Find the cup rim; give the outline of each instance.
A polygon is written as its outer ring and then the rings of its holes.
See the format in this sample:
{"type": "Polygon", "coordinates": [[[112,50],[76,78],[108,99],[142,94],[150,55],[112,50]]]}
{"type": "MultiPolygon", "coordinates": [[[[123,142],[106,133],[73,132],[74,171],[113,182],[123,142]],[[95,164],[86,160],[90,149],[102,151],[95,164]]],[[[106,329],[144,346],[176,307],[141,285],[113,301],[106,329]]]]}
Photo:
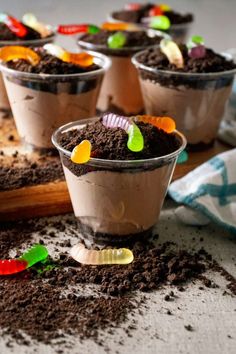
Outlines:
{"type": "MultiPolygon", "coordinates": [[[[137,53],[132,56],[131,60],[135,67],[142,70],[147,71],[153,74],[160,74],[164,76],[177,76],[187,78],[193,77],[194,78],[202,79],[217,78],[220,76],[231,76],[236,74],[236,68],[230,70],[217,72],[203,73],[194,73],[182,72],[166,70],[162,70],[150,67],[138,61],[138,57],[148,51],[150,49],[148,48],[144,50],[137,53]]],[[[223,56],[228,60],[233,60],[233,56],[226,52],[222,52],[221,55],[223,56]]]]}
{"type": "MultiPolygon", "coordinates": [[[[184,135],[177,130],[173,131],[177,135],[181,142],[180,147],[172,153],[162,156],[148,159],[130,160],[114,160],[95,158],[91,158],[85,165],[96,167],[106,167],[111,168],[111,166],[114,168],[119,168],[121,169],[147,167],[155,166],[157,167],[168,163],[176,158],[183,151],[187,144],[187,141],[184,135]]],[[[86,124],[94,122],[100,119],[100,117],[92,117],[94,118],[83,119],[68,123],[60,127],[53,133],[52,137],[52,141],[53,145],[57,148],[59,152],[67,156],[67,157],[71,157],[71,151],[67,150],[60,146],[58,142],[58,136],[62,133],[72,129],[79,125],[82,129],[86,124]]]]}
{"type": "Polygon", "coordinates": [[[26,40],[11,40],[3,41],[5,40],[0,40],[0,47],[7,46],[13,46],[17,45],[26,46],[32,46],[34,47],[41,46],[46,43],[53,40],[56,36],[57,34],[55,30],[52,26],[48,25],[47,27],[51,32],[52,33],[48,36],[43,38],[26,40]]]}
{"type": "Polygon", "coordinates": [[[19,76],[30,79],[48,79],[46,78],[55,79],[59,79],[66,78],[70,79],[77,78],[82,78],[96,76],[103,73],[108,70],[111,65],[111,61],[109,57],[103,54],[97,52],[91,51],[86,51],[86,53],[93,55],[95,64],[97,60],[97,62],[98,62],[102,61],[102,65],[100,62],[100,68],[96,70],[93,70],[89,72],[80,73],[68,74],[53,74],[33,73],[25,72],[9,68],[2,62],[0,62],[0,71],[4,73],[5,74],[9,74],[17,76],[19,75],[19,76]]]}
{"type": "MultiPolygon", "coordinates": [[[[77,43],[80,46],[85,48],[89,50],[99,51],[100,50],[108,52],[114,54],[117,52],[121,53],[123,52],[127,53],[128,52],[135,53],[140,51],[144,49],[145,48],[149,48],[155,46],[155,45],[142,46],[132,47],[127,47],[125,46],[121,48],[113,49],[115,48],[110,48],[103,44],[96,44],[84,41],[80,39],[85,34],[81,34],[78,38],[77,43]]],[[[152,37],[159,36],[166,39],[170,39],[171,37],[170,35],[161,31],[153,29],[141,28],[140,27],[140,31],[144,30],[148,35],[150,32],[150,38],[152,34],[154,36],[152,37]]]]}

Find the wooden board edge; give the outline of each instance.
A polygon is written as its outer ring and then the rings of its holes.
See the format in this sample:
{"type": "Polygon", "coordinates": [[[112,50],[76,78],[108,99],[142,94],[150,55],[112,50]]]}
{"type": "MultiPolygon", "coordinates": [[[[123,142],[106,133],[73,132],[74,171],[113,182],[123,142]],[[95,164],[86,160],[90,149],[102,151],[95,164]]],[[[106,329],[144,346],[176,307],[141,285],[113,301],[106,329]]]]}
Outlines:
{"type": "Polygon", "coordinates": [[[9,221],[23,219],[27,219],[35,217],[39,217],[62,214],[73,211],[66,183],[64,180],[59,182],[53,182],[42,185],[26,187],[11,191],[5,191],[0,193],[0,221],[9,221]],[[44,197],[48,194],[49,198],[44,197]]]}

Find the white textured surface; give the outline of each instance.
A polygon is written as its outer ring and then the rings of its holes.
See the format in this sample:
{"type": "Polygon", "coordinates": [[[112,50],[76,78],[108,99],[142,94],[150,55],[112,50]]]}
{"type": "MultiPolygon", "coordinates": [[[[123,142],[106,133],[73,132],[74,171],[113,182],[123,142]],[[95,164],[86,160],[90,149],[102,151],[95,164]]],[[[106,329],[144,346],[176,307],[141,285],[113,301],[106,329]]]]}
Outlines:
{"type": "MultiPolygon", "coordinates": [[[[68,342],[73,343],[73,348],[67,349],[61,348],[65,354],[92,354],[96,353],[102,354],[110,350],[110,353],[120,353],[153,354],[157,353],[178,354],[186,353],[195,354],[205,353],[210,354],[234,354],[236,346],[236,299],[229,293],[223,296],[226,285],[225,280],[217,274],[211,272],[206,275],[221,287],[215,289],[207,288],[200,290],[201,283],[197,281],[187,287],[185,292],[179,292],[175,287],[162,289],[147,295],[147,302],[142,315],[136,314],[137,330],[132,331],[132,337],[127,336],[124,330],[128,324],[124,324],[121,328],[117,329],[115,334],[111,335],[107,331],[103,332],[102,337],[106,344],[105,348],[98,346],[90,340],[81,344],[76,337],[70,338],[68,342]],[[174,301],[166,302],[164,297],[172,289],[177,296],[174,301]],[[194,332],[187,331],[184,326],[189,324],[194,328],[194,332]],[[167,315],[167,309],[171,310],[172,315],[167,315]],[[125,345],[118,344],[121,339],[125,345]]],[[[177,222],[174,213],[175,204],[170,201],[166,201],[157,230],[160,236],[157,242],[161,243],[168,240],[175,241],[182,249],[195,250],[204,247],[225,269],[236,277],[235,257],[236,239],[232,236],[218,227],[211,224],[201,229],[194,227],[188,227],[177,222]]],[[[7,354],[13,353],[24,354],[30,354],[34,352],[42,354],[56,353],[56,349],[50,346],[34,345],[27,347],[14,346],[11,350],[5,346],[4,340],[0,338],[0,353],[7,354]]],[[[53,254],[54,237],[48,251],[53,254]]],[[[58,232],[58,237],[66,238],[65,233],[58,232]]],[[[71,230],[67,233],[72,239],[71,230]]]]}

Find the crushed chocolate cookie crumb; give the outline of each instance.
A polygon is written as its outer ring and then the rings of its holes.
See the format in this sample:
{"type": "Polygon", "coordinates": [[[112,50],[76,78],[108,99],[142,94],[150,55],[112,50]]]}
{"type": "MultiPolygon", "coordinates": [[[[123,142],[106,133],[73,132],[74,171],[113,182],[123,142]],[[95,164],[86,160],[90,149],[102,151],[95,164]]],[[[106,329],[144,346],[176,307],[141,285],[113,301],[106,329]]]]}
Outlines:
{"type": "Polygon", "coordinates": [[[54,75],[65,74],[71,74],[82,73],[91,71],[96,70],[100,68],[97,64],[93,64],[87,67],[82,67],[69,62],[65,62],[58,58],[49,54],[42,48],[34,48],[34,51],[42,58],[37,65],[33,65],[26,61],[22,59],[7,62],[7,66],[12,69],[25,72],[39,74],[50,74],[54,75]]]}
{"type": "MultiPolygon", "coordinates": [[[[65,247],[65,253],[58,250],[57,257],[49,258],[44,264],[40,264],[16,276],[0,277],[0,289],[1,293],[0,304],[0,328],[3,336],[7,335],[9,347],[15,341],[22,345],[30,345],[30,339],[55,346],[58,351],[63,351],[61,345],[67,343],[68,336],[75,335],[82,340],[89,338],[100,345],[105,346],[102,336],[102,330],[112,335],[118,327],[124,328],[124,335],[130,337],[136,329],[138,324],[130,321],[136,311],[143,315],[147,305],[146,297],[142,296],[142,292],[158,290],[172,283],[172,290],[166,295],[170,298],[175,296],[174,286],[187,286],[193,279],[202,279],[204,270],[212,269],[218,271],[217,265],[204,250],[192,254],[184,250],[179,250],[174,243],[167,242],[159,245],[137,242],[132,249],[135,257],[133,263],[126,266],[84,266],[74,261],[68,255],[68,247],[73,244],[67,236],[63,242],[53,236],[59,232],[76,225],[73,218],[68,217],[63,223],[57,219],[52,218],[41,223],[34,221],[22,222],[0,225],[0,258],[9,258],[9,252],[16,248],[17,256],[21,255],[20,249],[28,247],[32,244],[32,233],[39,232],[41,242],[53,245],[56,250],[58,246],[65,247]],[[94,286],[95,295],[87,294],[82,291],[86,285],[94,286]],[[25,320],[27,308],[27,322],[25,320]]],[[[195,331],[192,325],[186,324],[185,329],[189,331],[195,331]]],[[[167,314],[172,315],[171,311],[167,309],[167,314]]],[[[232,277],[227,276],[231,283],[232,277]]],[[[73,229],[69,229],[71,234],[73,229]]]]}
{"type": "Polygon", "coordinates": [[[9,141],[14,141],[14,135],[9,135],[8,138],[9,141]]]}
{"type": "MultiPolygon", "coordinates": [[[[184,251],[176,252],[171,252],[171,245],[167,243],[160,246],[155,246],[150,243],[146,245],[138,241],[134,246],[133,250],[134,254],[134,261],[125,267],[120,266],[112,267],[87,267],[77,264],[78,274],[74,276],[74,281],[77,282],[100,284],[102,292],[112,295],[120,295],[133,290],[150,291],[159,288],[161,284],[169,283],[177,285],[192,278],[198,277],[201,273],[205,271],[205,266],[201,258],[198,254],[191,255],[184,251]]],[[[166,295],[166,299],[170,299],[170,295],[166,295]]],[[[62,264],[68,260],[62,260],[62,264]]]]}
{"type": "Polygon", "coordinates": [[[52,157],[42,156],[37,159],[37,161],[32,161],[31,158],[24,155],[19,155],[17,151],[13,154],[12,158],[6,157],[3,155],[0,160],[1,164],[0,171],[0,190],[3,191],[17,189],[28,186],[43,184],[51,182],[58,180],[63,180],[64,176],[59,157],[52,157]]]}
{"type": "Polygon", "coordinates": [[[182,44],[179,47],[182,53],[184,61],[184,68],[177,68],[176,65],[170,63],[165,54],[157,47],[149,49],[139,55],[137,59],[139,63],[141,63],[149,67],[160,70],[166,70],[176,72],[199,73],[212,73],[226,71],[231,70],[236,68],[236,64],[231,60],[226,59],[225,57],[221,55],[216,53],[211,49],[207,48],[206,51],[206,56],[202,58],[193,58],[189,57],[188,53],[188,49],[186,45],[182,44]]]}
{"type": "Polygon", "coordinates": [[[185,325],[184,328],[188,331],[192,331],[190,332],[194,331],[193,327],[190,325],[185,325]]]}
{"type": "Polygon", "coordinates": [[[63,338],[64,336],[61,331],[68,335],[79,335],[80,339],[91,338],[96,341],[98,338],[98,329],[104,329],[110,326],[117,326],[122,322],[126,320],[128,314],[135,306],[131,299],[125,297],[119,298],[111,298],[88,296],[82,296],[77,292],[71,292],[67,295],[62,294],[65,289],[69,274],[60,279],[53,278],[53,282],[46,282],[40,277],[31,278],[26,273],[23,277],[5,278],[1,280],[1,292],[0,309],[1,313],[0,322],[0,326],[3,330],[3,335],[11,335],[19,343],[25,345],[24,336],[20,333],[22,331],[33,339],[48,344],[54,339],[63,338]],[[26,306],[27,308],[27,321],[24,320],[26,306]]]}
{"type": "MultiPolygon", "coordinates": [[[[142,47],[144,48],[149,46],[158,45],[162,37],[158,36],[152,37],[148,35],[146,31],[118,31],[121,32],[125,35],[126,39],[126,43],[125,43],[124,47],[142,47]]],[[[90,43],[95,44],[103,45],[108,47],[108,38],[112,35],[116,33],[117,33],[117,31],[113,31],[101,30],[101,31],[95,34],[86,34],[80,37],[79,40],[90,43]]]]}
{"type": "Polygon", "coordinates": [[[146,159],[162,156],[170,153],[176,150],[179,146],[179,142],[174,134],[169,134],[149,124],[143,123],[141,122],[137,123],[144,137],[144,149],[140,152],[132,152],[127,147],[127,133],[123,130],[119,128],[108,128],[104,126],[100,120],[81,129],[74,129],[62,134],[59,139],[59,142],[62,147],[70,151],[83,140],[87,139],[91,142],[92,148],[92,157],[113,160],[123,160],[146,159]]]}
{"type": "Polygon", "coordinates": [[[0,23],[0,40],[3,41],[20,41],[31,40],[40,39],[42,38],[39,32],[36,31],[30,27],[29,27],[24,24],[24,25],[27,29],[27,33],[25,37],[23,38],[18,37],[13,31],[11,31],[7,25],[3,23],[0,23]]]}

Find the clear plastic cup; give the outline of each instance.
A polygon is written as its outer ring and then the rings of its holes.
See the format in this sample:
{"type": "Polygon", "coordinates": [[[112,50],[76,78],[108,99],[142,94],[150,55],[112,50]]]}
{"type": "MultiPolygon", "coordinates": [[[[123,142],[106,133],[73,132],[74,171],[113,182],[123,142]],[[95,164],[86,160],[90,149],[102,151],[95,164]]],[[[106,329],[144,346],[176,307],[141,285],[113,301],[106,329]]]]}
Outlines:
{"type": "MultiPolygon", "coordinates": [[[[111,49],[104,45],[92,44],[84,41],[79,38],[78,43],[79,47],[83,49],[96,51],[108,55],[111,60],[112,64],[110,68],[107,72],[104,79],[98,101],[97,107],[100,112],[104,112],[108,111],[121,114],[130,115],[140,114],[143,113],[144,105],[139,82],[137,70],[133,65],[131,61],[131,56],[147,47],[124,47],[120,49],[111,49]]],[[[159,31],[149,30],[147,32],[149,36],[162,36],[169,39],[169,36],[159,31]]]]}
{"type": "MultiPolygon", "coordinates": [[[[187,23],[177,24],[171,25],[169,29],[166,31],[161,33],[165,34],[168,34],[172,39],[178,43],[185,43],[189,37],[189,33],[191,29],[193,22],[189,22],[187,23]]],[[[112,13],[107,16],[107,20],[110,22],[121,22],[121,21],[113,17],[113,13],[112,13]]],[[[147,29],[147,25],[144,23],[134,23],[142,29],[147,29]]],[[[123,21],[122,22],[129,23],[130,22],[123,21]]]]}
{"type": "MultiPolygon", "coordinates": [[[[22,41],[23,40],[9,41],[0,41],[0,48],[6,46],[12,46],[19,45],[23,46],[36,47],[43,46],[44,44],[51,43],[54,41],[56,34],[55,34],[52,29],[52,34],[46,38],[30,40],[22,41]]],[[[2,74],[0,74],[0,109],[9,110],[10,110],[10,105],[9,101],[5,87],[3,79],[2,74]]]]}
{"type": "Polygon", "coordinates": [[[91,158],[88,163],[83,165],[75,164],[70,160],[71,152],[63,148],[60,144],[60,138],[61,134],[73,129],[81,129],[87,124],[94,122],[94,118],[70,123],[63,126],[56,130],[52,137],[52,142],[59,151],[74,212],[81,232],[84,237],[89,239],[98,243],[116,243],[132,239],[136,240],[141,237],[151,235],[153,228],[157,222],[167,190],[169,184],[171,180],[177,158],[186,145],[186,138],[176,130],[175,134],[180,143],[180,147],[171,154],[160,157],[150,159],[122,161],[123,160],[108,160],[95,158],[91,158]]]}
{"type": "Polygon", "coordinates": [[[145,51],[135,54],[132,60],[139,72],[139,77],[144,100],[146,113],[152,115],[166,115],[174,118],[178,129],[186,136],[189,147],[199,150],[204,149],[212,145],[216,137],[220,123],[223,117],[225,108],[232,89],[233,80],[236,70],[214,73],[186,73],[160,70],[149,67],[139,62],[139,58],[145,51]]]}
{"type": "Polygon", "coordinates": [[[193,22],[189,22],[187,23],[179,24],[171,25],[171,26],[167,32],[174,41],[178,43],[186,43],[187,39],[188,41],[190,31],[192,27],[193,22]]]}
{"type": "Polygon", "coordinates": [[[7,68],[5,64],[0,65],[11,106],[17,129],[23,143],[30,145],[35,149],[49,149],[53,148],[51,141],[52,132],[61,125],[71,121],[95,116],[96,104],[104,73],[110,67],[110,60],[104,55],[92,52],[88,52],[94,56],[94,62],[101,68],[85,73],[59,75],[41,74],[34,74],[7,68]]]}

